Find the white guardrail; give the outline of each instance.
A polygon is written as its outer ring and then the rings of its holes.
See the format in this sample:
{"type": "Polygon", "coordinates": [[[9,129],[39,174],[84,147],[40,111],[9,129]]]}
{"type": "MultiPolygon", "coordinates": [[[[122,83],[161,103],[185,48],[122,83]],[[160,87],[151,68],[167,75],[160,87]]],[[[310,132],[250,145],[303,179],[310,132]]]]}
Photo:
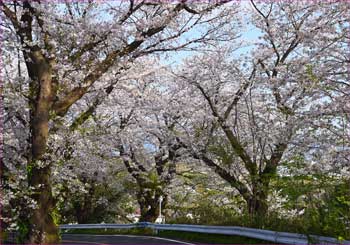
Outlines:
{"type": "Polygon", "coordinates": [[[139,222],[141,223],[129,224],[83,224],[61,225],[58,227],[63,230],[68,229],[120,229],[143,228],[150,228],[155,231],[162,230],[168,230],[192,232],[207,233],[214,234],[235,235],[269,241],[274,243],[291,244],[346,244],[350,245],[350,241],[345,240],[341,241],[334,238],[321,236],[300,234],[285,232],[281,232],[266,230],[234,226],[215,226],[197,225],[175,224],[157,224],[145,222],[139,222]]]}

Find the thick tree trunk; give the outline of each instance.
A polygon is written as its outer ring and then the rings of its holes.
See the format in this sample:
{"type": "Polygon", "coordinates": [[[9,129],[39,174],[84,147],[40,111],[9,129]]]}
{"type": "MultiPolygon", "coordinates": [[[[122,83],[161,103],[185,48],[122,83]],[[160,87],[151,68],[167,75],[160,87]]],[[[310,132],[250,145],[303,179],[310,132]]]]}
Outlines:
{"type": "Polygon", "coordinates": [[[253,186],[252,193],[246,200],[247,204],[248,212],[252,221],[258,226],[260,226],[263,224],[266,217],[268,213],[268,205],[267,201],[269,189],[269,184],[271,176],[269,176],[261,174],[258,178],[258,180],[253,183],[253,186]]]}
{"type": "Polygon", "coordinates": [[[32,176],[31,175],[30,186],[34,187],[35,186],[37,187],[32,197],[37,203],[38,207],[33,212],[30,218],[29,243],[32,244],[42,243],[47,244],[51,243],[53,244],[59,242],[58,228],[54,222],[52,215],[55,203],[52,196],[52,191],[50,181],[50,166],[42,168],[33,168],[31,172],[32,176]]]}
{"type": "Polygon", "coordinates": [[[140,207],[141,215],[139,221],[142,222],[155,222],[159,214],[159,210],[157,200],[147,200],[148,198],[138,196],[138,202],[140,207]]]}
{"type": "Polygon", "coordinates": [[[157,213],[159,212],[157,207],[153,206],[143,205],[140,204],[140,208],[141,212],[140,220],[138,221],[143,222],[155,222],[159,214],[157,213]]]}
{"type": "Polygon", "coordinates": [[[268,207],[267,200],[267,196],[265,195],[260,194],[258,195],[252,196],[251,198],[247,200],[247,206],[249,215],[254,219],[262,219],[267,216],[268,207]]]}
{"type": "Polygon", "coordinates": [[[263,171],[259,173],[259,175],[252,177],[253,183],[253,187],[252,194],[247,200],[248,211],[252,219],[256,221],[258,224],[262,224],[268,212],[268,205],[267,200],[270,187],[270,182],[273,177],[276,173],[278,164],[286,147],[286,145],[281,144],[276,147],[276,153],[273,154],[270,161],[267,162],[265,167],[263,171]],[[283,147],[281,150],[281,146],[283,147]]]}
{"type": "Polygon", "coordinates": [[[39,51],[31,54],[32,58],[36,63],[27,64],[29,74],[32,80],[30,84],[31,96],[33,99],[30,106],[31,110],[30,127],[31,131],[31,150],[27,168],[28,172],[28,179],[29,187],[34,189],[32,197],[37,203],[37,208],[32,213],[29,218],[30,228],[29,226],[28,242],[32,244],[37,243],[43,244],[54,243],[59,243],[58,229],[54,222],[52,214],[55,204],[52,194],[52,189],[50,181],[51,169],[51,164],[45,155],[47,151],[47,144],[49,133],[49,116],[52,104],[53,97],[52,80],[52,75],[51,66],[39,51]]]}
{"type": "MultiPolygon", "coordinates": [[[[141,214],[139,222],[155,222],[159,215],[159,200],[160,194],[157,194],[153,197],[150,196],[150,193],[145,194],[147,195],[138,194],[137,197],[140,208],[141,214]]],[[[165,195],[163,195],[162,207],[162,211],[166,205],[167,199],[165,195]]]]}

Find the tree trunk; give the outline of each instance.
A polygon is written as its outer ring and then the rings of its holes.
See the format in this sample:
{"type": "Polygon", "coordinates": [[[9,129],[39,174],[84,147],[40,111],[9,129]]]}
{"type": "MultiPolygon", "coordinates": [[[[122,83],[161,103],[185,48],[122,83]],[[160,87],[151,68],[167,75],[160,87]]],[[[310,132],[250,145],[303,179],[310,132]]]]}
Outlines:
{"type": "Polygon", "coordinates": [[[158,208],[154,207],[156,206],[140,205],[141,215],[140,220],[138,221],[143,222],[150,222],[154,223],[156,220],[159,214],[158,213],[158,208]]]}
{"type": "Polygon", "coordinates": [[[93,212],[91,210],[91,205],[84,203],[84,205],[82,206],[77,207],[75,214],[76,214],[76,219],[79,224],[84,224],[89,223],[89,218],[91,218],[90,216],[93,212]]]}
{"type": "Polygon", "coordinates": [[[50,166],[42,168],[33,168],[32,173],[30,186],[36,186],[40,185],[40,187],[35,189],[35,193],[31,197],[36,200],[38,207],[33,212],[30,218],[29,243],[32,244],[44,243],[45,244],[53,243],[58,243],[59,241],[58,229],[53,219],[52,213],[54,208],[55,203],[52,196],[52,191],[50,181],[50,166]]]}
{"type": "MultiPolygon", "coordinates": [[[[151,196],[151,193],[148,192],[143,195],[139,193],[137,196],[138,202],[140,206],[141,216],[139,221],[142,222],[155,222],[159,215],[159,200],[160,194],[156,194],[155,197],[151,196]]],[[[163,195],[162,207],[162,211],[166,205],[167,199],[165,195],[163,195]]]]}
{"type": "Polygon", "coordinates": [[[261,195],[256,195],[251,197],[247,202],[248,211],[249,215],[255,219],[256,218],[262,218],[266,217],[268,209],[267,200],[267,196],[263,195],[259,194],[261,195]]]}
{"type": "Polygon", "coordinates": [[[51,169],[51,164],[45,155],[47,151],[47,142],[49,134],[49,115],[51,108],[53,99],[52,78],[52,73],[50,65],[40,52],[35,52],[31,54],[32,58],[35,62],[28,65],[28,71],[32,81],[30,83],[31,96],[33,99],[30,104],[31,112],[30,118],[31,140],[31,150],[27,165],[29,187],[34,189],[31,197],[36,201],[37,207],[29,217],[29,227],[28,242],[32,244],[37,243],[59,243],[58,229],[54,222],[52,214],[55,204],[52,194],[52,189],[50,181],[51,169]]]}
{"type": "Polygon", "coordinates": [[[259,227],[263,224],[268,212],[268,205],[267,201],[269,186],[269,179],[263,178],[262,179],[260,175],[259,181],[258,179],[253,185],[252,195],[250,195],[248,199],[246,199],[247,204],[248,212],[253,223],[259,227]]]}
{"type": "MultiPolygon", "coordinates": [[[[90,182],[91,187],[89,189],[88,193],[83,195],[82,200],[78,199],[74,206],[75,207],[75,211],[76,219],[79,224],[84,224],[89,223],[94,214],[94,209],[92,201],[93,197],[95,191],[93,182],[90,182]]],[[[82,183],[88,183],[85,178],[83,178],[82,183]]]]}
{"type": "Polygon", "coordinates": [[[138,194],[138,201],[140,208],[141,214],[139,222],[155,222],[159,214],[159,210],[157,200],[149,200],[149,198],[145,197],[140,197],[138,194]]]}

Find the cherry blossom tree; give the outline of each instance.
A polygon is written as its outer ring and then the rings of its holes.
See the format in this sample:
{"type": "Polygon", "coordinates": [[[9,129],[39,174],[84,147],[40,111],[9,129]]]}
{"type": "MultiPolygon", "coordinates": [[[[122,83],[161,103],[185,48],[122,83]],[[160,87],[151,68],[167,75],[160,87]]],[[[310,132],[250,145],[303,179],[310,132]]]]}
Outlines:
{"type": "MultiPolygon", "coordinates": [[[[102,129],[105,133],[99,140],[103,142],[103,146],[110,150],[115,156],[117,162],[124,165],[135,186],[135,196],[140,208],[141,214],[140,221],[145,221],[154,222],[159,214],[159,200],[162,195],[163,199],[162,206],[165,210],[167,204],[168,190],[176,174],[176,164],[182,155],[181,150],[182,146],[177,142],[172,131],[175,125],[174,119],[178,118],[179,107],[175,111],[171,102],[175,95],[173,90],[167,89],[167,85],[162,79],[163,74],[162,69],[153,70],[149,70],[146,73],[133,77],[128,76],[128,81],[124,81],[112,93],[111,99],[107,100],[103,105],[103,110],[98,110],[95,117],[101,117],[96,126],[102,129]]],[[[152,65],[157,68],[157,63],[152,65]]]]}
{"type": "Polygon", "coordinates": [[[22,84],[27,86],[25,94],[28,99],[28,136],[29,146],[26,152],[29,187],[36,189],[31,196],[38,206],[31,214],[28,221],[30,225],[27,241],[31,243],[58,243],[58,231],[50,214],[54,207],[50,177],[53,163],[47,150],[47,146],[51,131],[62,117],[73,117],[73,127],[84,122],[104,97],[108,96],[115,84],[115,75],[128,68],[134,59],[156,52],[173,51],[191,47],[197,43],[210,42],[217,38],[226,38],[218,32],[230,17],[230,11],[217,9],[225,2],[195,5],[183,1],[166,4],[132,0],[128,2],[99,4],[92,1],[84,3],[42,3],[38,1],[9,2],[1,1],[4,39],[8,40],[6,49],[11,50],[19,48],[21,52],[18,58],[27,67],[22,84]],[[72,114],[71,109],[82,97],[97,89],[100,91],[87,110],[72,114]],[[200,26],[207,27],[206,31],[191,38],[181,38],[183,34],[200,26]]]}
{"type": "Polygon", "coordinates": [[[282,1],[237,3],[222,1],[203,3],[180,1],[166,3],[130,0],[118,2],[78,2],[54,3],[35,1],[1,1],[2,61],[4,67],[2,71],[4,110],[4,156],[1,162],[1,184],[4,194],[2,220],[9,224],[9,229],[21,229],[27,243],[57,243],[59,239],[55,218],[57,213],[66,214],[60,207],[75,211],[78,222],[87,222],[97,206],[110,201],[106,195],[95,201],[97,189],[114,190],[116,200],[124,190],[123,181],[130,181],[134,184],[135,196],[141,210],[141,220],[154,221],[159,211],[158,199],[162,194],[164,209],[174,198],[169,191],[180,182],[178,167],[186,164],[197,172],[216,173],[208,187],[226,181],[245,200],[247,212],[254,218],[267,215],[272,194],[280,193],[271,186],[276,175],[294,175],[288,165],[296,159],[304,159],[304,167],[298,171],[328,173],[338,176],[349,175],[350,135],[349,32],[349,4],[345,2],[321,2],[300,1],[291,3],[282,1]],[[77,196],[77,202],[72,201],[62,205],[69,195],[77,196]],[[188,57],[180,61],[183,50],[188,57]]]}
{"type": "Polygon", "coordinates": [[[192,108],[188,109],[187,115],[192,115],[192,122],[182,126],[185,130],[181,140],[195,158],[204,162],[238,191],[247,203],[247,210],[254,217],[266,216],[268,208],[268,199],[270,182],[277,173],[282,162],[297,154],[302,154],[320,168],[323,162],[327,161],[329,168],[339,167],[347,172],[346,159],[349,154],[348,127],[343,123],[349,112],[346,108],[349,102],[337,103],[348,96],[348,58],[343,55],[349,53],[347,42],[349,38],[345,30],[349,24],[348,11],[350,6],[345,3],[328,3],[300,2],[293,4],[280,2],[256,3],[252,1],[247,14],[257,30],[261,34],[248,55],[235,56],[235,51],[240,48],[239,39],[228,48],[221,48],[216,52],[199,55],[189,60],[174,73],[174,83],[181,81],[190,86],[187,99],[192,108]],[[341,141],[340,145],[333,143],[341,141]]]}

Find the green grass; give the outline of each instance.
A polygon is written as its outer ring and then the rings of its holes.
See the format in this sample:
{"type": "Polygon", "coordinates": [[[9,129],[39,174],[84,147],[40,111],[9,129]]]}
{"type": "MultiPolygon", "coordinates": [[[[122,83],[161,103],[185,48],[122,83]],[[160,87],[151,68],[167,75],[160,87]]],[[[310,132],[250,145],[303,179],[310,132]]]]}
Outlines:
{"type": "Polygon", "coordinates": [[[157,236],[152,229],[146,228],[135,228],[133,229],[79,229],[70,230],[66,232],[62,232],[62,234],[81,234],[104,235],[122,234],[127,235],[137,235],[156,236],[184,241],[206,244],[272,244],[271,242],[255,239],[238,236],[223,235],[213,234],[209,234],[192,232],[172,231],[159,231],[157,236]]]}

